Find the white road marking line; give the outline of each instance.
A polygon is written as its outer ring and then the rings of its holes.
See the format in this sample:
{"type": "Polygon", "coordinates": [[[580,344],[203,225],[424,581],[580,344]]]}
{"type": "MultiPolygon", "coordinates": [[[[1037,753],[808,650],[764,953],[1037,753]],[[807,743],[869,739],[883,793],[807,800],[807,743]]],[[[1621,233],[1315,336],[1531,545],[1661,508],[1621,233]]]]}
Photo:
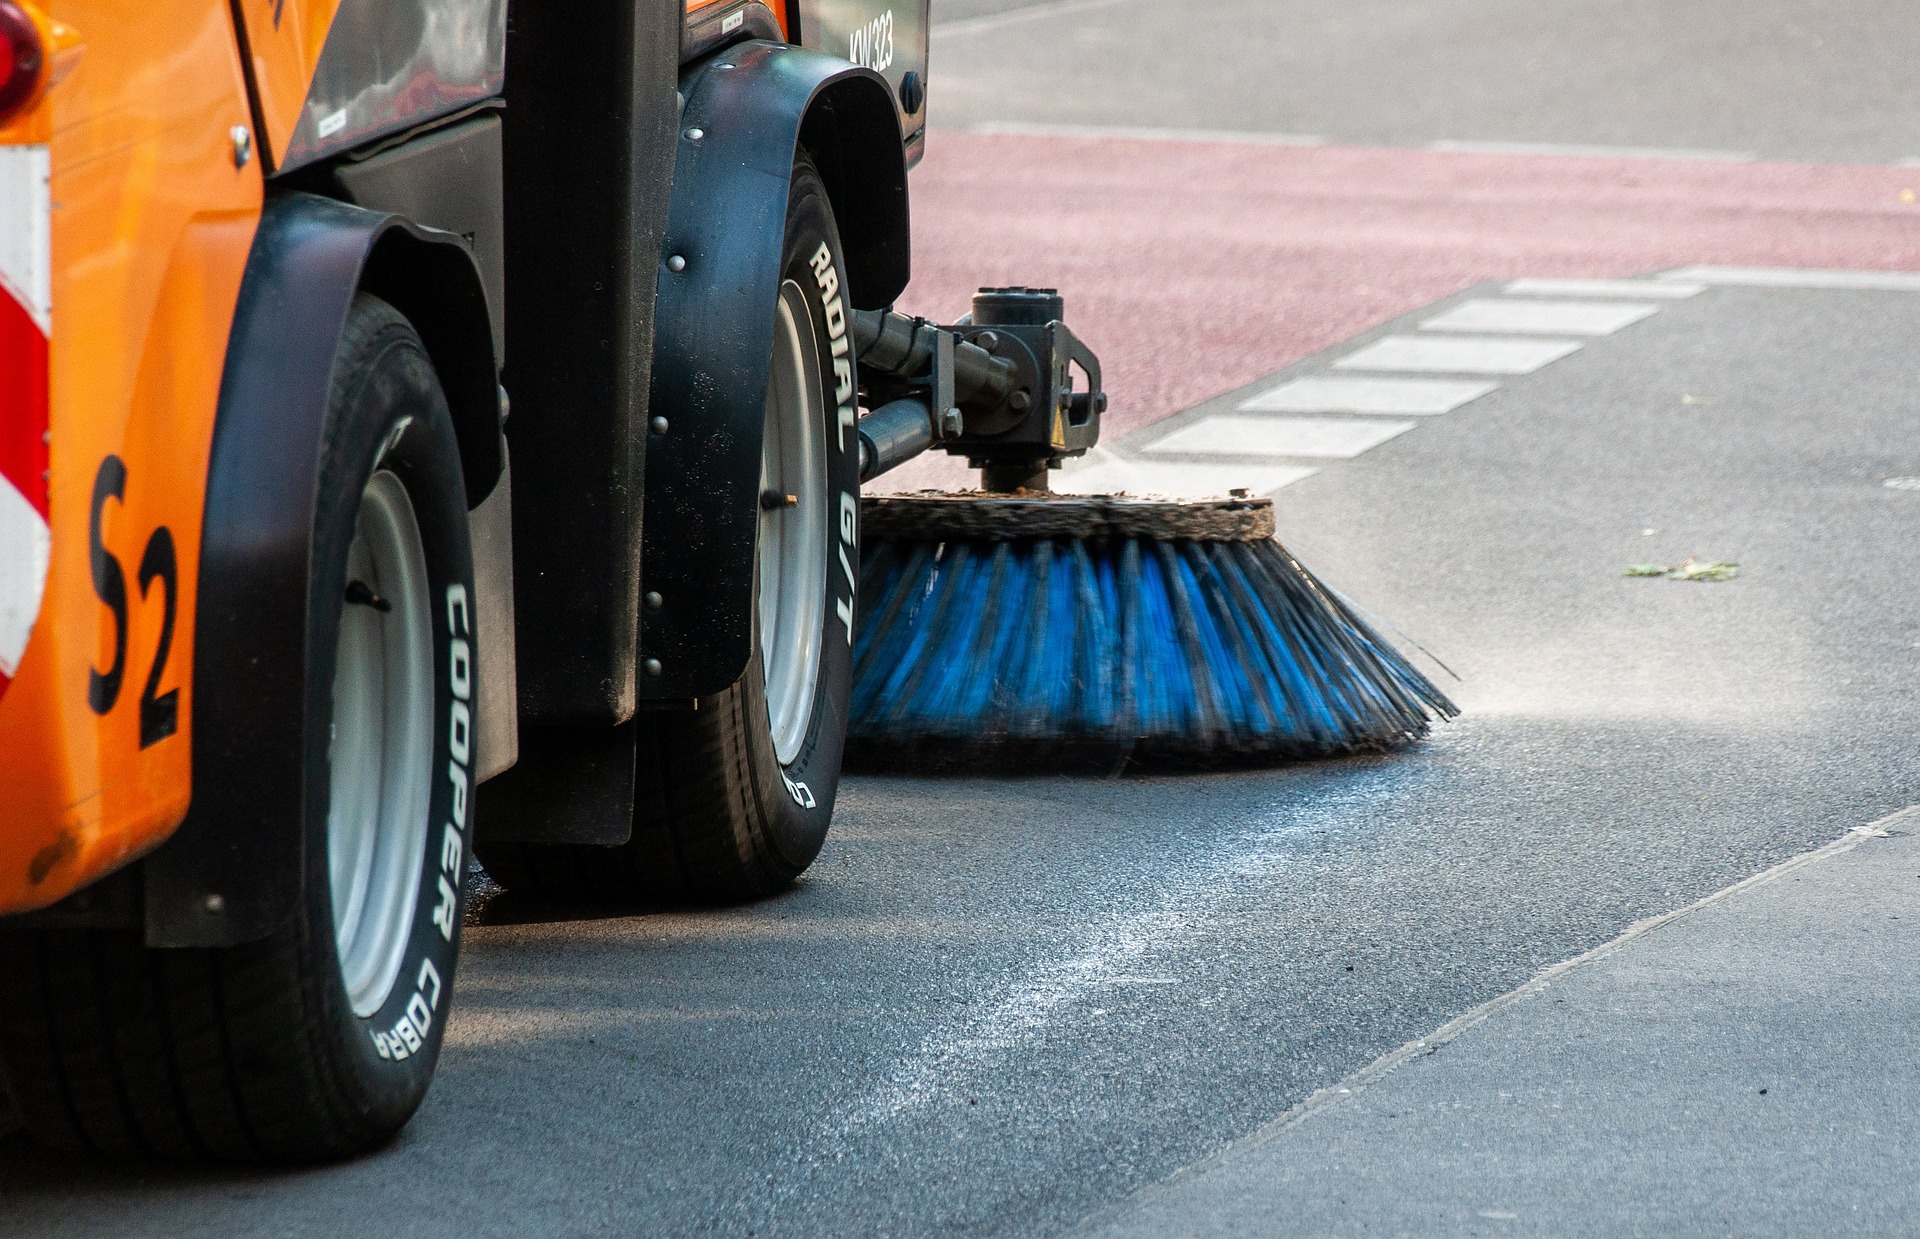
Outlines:
{"type": "Polygon", "coordinates": [[[1453,153],[1620,159],[1645,159],[1714,162],[1755,162],[1759,156],[1752,152],[1699,149],[1640,147],[1489,140],[1443,140],[1429,143],[1426,150],[1453,153]]]}
{"type": "Polygon", "coordinates": [[[1662,281],[1705,284],[1711,286],[1734,286],[1816,290],[1840,290],[1920,292],[1920,273],[1881,271],[1711,266],[1694,266],[1663,273],[1655,277],[1662,281]]]}
{"type": "Polygon", "coordinates": [[[1122,0],[1053,0],[998,12],[944,22],[933,22],[929,34],[935,38],[948,35],[963,35],[987,32],[1028,21],[1052,17],[1063,17],[1117,5],[1122,0]]]}
{"type": "Polygon", "coordinates": [[[1490,381],[1323,376],[1300,377],[1245,401],[1237,408],[1251,412],[1342,412],[1360,414],[1433,415],[1446,414],[1499,388],[1499,383],[1490,381]]]}
{"type": "Polygon", "coordinates": [[[1895,160],[1893,166],[1903,168],[1920,168],[1920,156],[1910,156],[1895,160]]]}
{"type": "Polygon", "coordinates": [[[1637,280],[1577,279],[1570,278],[1529,278],[1512,281],[1502,290],[1509,295],[1548,296],[1587,296],[1609,298],[1635,297],[1662,300],[1679,300],[1694,297],[1707,290],[1707,285],[1637,280]]]}
{"type": "Polygon", "coordinates": [[[1416,422],[1241,414],[1216,414],[1185,426],[1141,449],[1148,455],[1264,456],[1351,459],[1414,428],[1416,422]]]}
{"type": "Polygon", "coordinates": [[[1530,374],[1581,349],[1582,345],[1574,341],[1515,339],[1487,337],[1388,336],[1336,362],[1335,369],[1504,375],[1530,374]]]}
{"type": "Polygon", "coordinates": [[[1384,799],[1383,785],[1363,779],[1316,806],[1312,814],[1280,811],[1261,828],[1190,843],[1171,861],[1142,906],[1125,907],[1056,944],[1059,954],[1031,965],[994,1000],[970,1007],[962,1018],[937,1023],[917,1047],[897,1061],[891,1073],[865,1075],[867,1087],[839,1102],[838,1112],[814,1130],[806,1146],[830,1161],[864,1132],[964,1097],[971,1081],[1044,1036],[1067,1009],[1081,1003],[1110,1000],[1103,991],[1118,978],[1143,975],[1158,952],[1208,919],[1234,888],[1234,878],[1260,879],[1293,867],[1295,840],[1320,826],[1326,813],[1367,812],[1384,799]]]}
{"type": "Polygon", "coordinates": [[[1484,332],[1552,336],[1607,336],[1658,313],[1657,304],[1623,302],[1472,299],[1465,301],[1420,324],[1422,331],[1484,332]]]}
{"type": "Polygon", "coordinates": [[[1221,497],[1241,487],[1257,495],[1270,494],[1318,472],[1312,467],[1282,465],[1228,464],[1194,464],[1131,460],[1112,456],[1098,465],[1071,472],[1063,472],[1054,480],[1054,489],[1063,493],[1085,494],[1128,493],[1165,495],[1173,497],[1221,497]]]}
{"type": "Polygon", "coordinates": [[[987,122],[966,127],[964,131],[974,134],[1226,144],[1265,146],[1305,147],[1325,145],[1328,139],[1315,135],[1245,131],[1012,122],[987,122]]]}

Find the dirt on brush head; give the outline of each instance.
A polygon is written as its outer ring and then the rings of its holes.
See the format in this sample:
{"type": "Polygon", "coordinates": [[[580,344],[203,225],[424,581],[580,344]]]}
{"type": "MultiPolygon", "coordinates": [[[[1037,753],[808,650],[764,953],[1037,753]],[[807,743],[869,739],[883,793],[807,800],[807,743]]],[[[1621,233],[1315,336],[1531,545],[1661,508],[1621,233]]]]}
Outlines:
{"type": "Polygon", "coordinates": [[[1276,536],[1272,500],[1261,496],[1184,500],[1115,494],[1094,496],[1024,491],[1007,494],[982,491],[927,492],[862,499],[862,533],[870,539],[1007,541],[1034,538],[1131,538],[1255,543],[1276,536]]]}

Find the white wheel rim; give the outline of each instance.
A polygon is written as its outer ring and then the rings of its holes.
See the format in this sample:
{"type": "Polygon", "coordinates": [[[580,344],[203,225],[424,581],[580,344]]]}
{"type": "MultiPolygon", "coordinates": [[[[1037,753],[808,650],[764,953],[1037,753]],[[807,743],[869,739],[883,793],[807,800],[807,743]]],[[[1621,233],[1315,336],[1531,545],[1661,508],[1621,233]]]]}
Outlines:
{"type": "Polygon", "coordinates": [[[775,754],[784,767],[798,756],[809,732],[819,669],[824,622],[829,521],[820,354],[810,308],[800,284],[790,280],[783,283],[778,308],[763,436],[762,496],[757,538],[758,605],[767,710],[775,754]]]}
{"type": "Polygon", "coordinates": [[[393,989],[411,936],[429,824],[433,739],[433,637],[425,557],[418,524],[404,485],[392,471],[377,470],[364,490],[348,559],[348,583],[360,582],[389,608],[352,600],[343,604],[333,681],[328,840],[331,898],[339,962],[353,1011],[363,1018],[378,1012],[393,989]]]}

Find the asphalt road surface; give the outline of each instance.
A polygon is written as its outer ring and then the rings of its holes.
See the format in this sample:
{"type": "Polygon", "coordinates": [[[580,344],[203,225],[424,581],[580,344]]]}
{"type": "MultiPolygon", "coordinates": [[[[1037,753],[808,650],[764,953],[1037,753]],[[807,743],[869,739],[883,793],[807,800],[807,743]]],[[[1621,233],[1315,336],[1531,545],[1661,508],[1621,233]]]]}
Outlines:
{"type": "MultiPolygon", "coordinates": [[[[0,1235],[1040,1235],[1072,1230],[1555,962],[1920,799],[1912,738],[1920,729],[1920,482],[1920,450],[1911,397],[1920,297],[1897,280],[1845,288],[1707,274],[1697,295],[1565,299],[1658,306],[1639,321],[1579,337],[1580,350],[1345,458],[1249,438],[1224,454],[1182,434],[1300,379],[1365,375],[1338,362],[1382,339],[1481,339],[1424,325],[1472,302],[1553,304],[1503,283],[1527,276],[1624,276],[1699,262],[1920,269],[1895,169],[1784,173],[1778,159],[1895,160],[1911,113],[1893,69],[1919,49],[1902,7],[1884,4],[1513,3],[1184,5],[1065,1],[1016,14],[946,3],[936,73],[950,121],[1254,129],[1397,147],[1326,181],[1323,219],[1348,221],[1333,250],[1306,238],[1226,263],[1229,288],[1289,286],[1317,261],[1330,271],[1279,329],[1243,299],[1204,388],[1188,396],[1131,336],[1118,350],[1149,410],[1123,422],[1104,467],[1317,470],[1276,493],[1282,536],[1302,559],[1446,663],[1465,715],[1418,749],[1390,757],[1198,777],[848,780],[834,834],[814,871],[787,896],[733,911],[568,918],[494,897],[478,907],[435,1092],[394,1148],[353,1164],[291,1175],[99,1165],[0,1141],[0,1235]],[[1478,216],[1459,204],[1531,174],[1568,202],[1650,187],[1665,195],[1655,236],[1634,204],[1594,207],[1603,243],[1569,251],[1548,227],[1509,247],[1488,238],[1539,214],[1511,191],[1478,216]],[[1442,139],[1754,150],[1766,163],[1415,150],[1442,139]],[[1737,561],[1739,578],[1718,584],[1624,577],[1627,564],[1737,561]],[[1381,298],[1337,276],[1341,253],[1365,259],[1370,212],[1381,298]],[[1418,173],[1444,224],[1421,229],[1418,194],[1388,194],[1398,170],[1418,173]]],[[[1057,133],[953,134],[951,148],[1045,166],[1198,176],[1188,141],[1057,133]]],[[[949,220],[933,266],[970,248],[990,264],[1023,208],[997,202],[967,225],[971,168],[939,165],[936,146],[917,218],[949,220]]],[[[1077,216],[1086,252],[1101,250],[1101,214],[1039,195],[1025,209],[1077,216]]],[[[1150,280],[1100,311],[1115,324],[1156,312],[1150,280]]],[[[1225,199],[1280,213],[1260,184],[1224,185],[1225,199]]],[[[1261,164],[1266,181],[1325,166],[1261,164]]],[[[1340,147],[1271,149],[1338,161],[1340,147]]],[[[949,296],[954,273],[915,294],[949,296]]]]}
{"type": "Polygon", "coordinates": [[[1920,1183],[1913,1174],[1911,1102],[1920,1085],[1909,1032],[1920,1022],[1920,990],[1912,963],[1920,942],[1913,897],[1920,878],[1920,841],[1910,809],[1681,911],[1659,918],[1467,1015],[1301,1105],[1221,1154],[1130,1200],[1082,1230],[1101,1239],[1243,1239],[1251,1235],[1347,1236],[1910,1235],[1920,1211],[1920,1183]]]}

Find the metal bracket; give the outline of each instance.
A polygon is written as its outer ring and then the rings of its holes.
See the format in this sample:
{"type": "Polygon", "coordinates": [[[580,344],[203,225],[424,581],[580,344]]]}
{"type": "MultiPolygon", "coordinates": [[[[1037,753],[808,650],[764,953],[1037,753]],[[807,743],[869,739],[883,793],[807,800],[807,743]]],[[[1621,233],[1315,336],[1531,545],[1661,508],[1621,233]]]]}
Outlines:
{"type": "Polygon", "coordinates": [[[949,331],[936,331],[930,387],[930,403],[933,437],[935,441],[960,437],[964,424],[955,387],[955,336],[949,331]]]}

